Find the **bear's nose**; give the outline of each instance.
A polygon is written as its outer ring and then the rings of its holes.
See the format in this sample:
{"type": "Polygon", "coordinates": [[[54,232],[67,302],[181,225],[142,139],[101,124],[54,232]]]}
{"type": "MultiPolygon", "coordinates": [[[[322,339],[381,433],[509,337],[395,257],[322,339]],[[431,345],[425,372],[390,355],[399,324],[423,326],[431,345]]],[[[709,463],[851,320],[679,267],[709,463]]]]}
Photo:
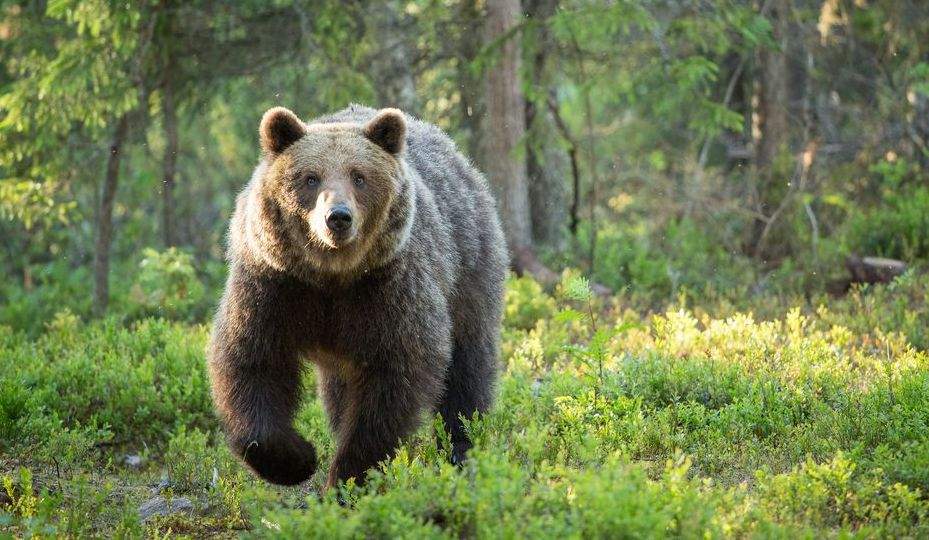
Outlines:
{"type": "Polygon", "coordinates": [[[332,208],[326,216],[326,223],[329,229],[335,232],[344,232],[349,229],[352,223],[352,215],[346,206],[342,205],[339,205],[332,208]]]}

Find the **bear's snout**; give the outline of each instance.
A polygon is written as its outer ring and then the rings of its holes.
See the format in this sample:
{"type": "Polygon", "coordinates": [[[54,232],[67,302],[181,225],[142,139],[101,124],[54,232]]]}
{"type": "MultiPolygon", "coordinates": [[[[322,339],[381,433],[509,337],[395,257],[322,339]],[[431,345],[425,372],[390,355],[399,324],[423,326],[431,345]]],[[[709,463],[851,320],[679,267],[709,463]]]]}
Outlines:
{"type": "Polygon", "coordinates": [[[352,214],[346,205],[337,205],[330,209],[326,216],[326,224],[330,231],[336,235],[343,235],[350,231],[353,219],[352,214]]]}

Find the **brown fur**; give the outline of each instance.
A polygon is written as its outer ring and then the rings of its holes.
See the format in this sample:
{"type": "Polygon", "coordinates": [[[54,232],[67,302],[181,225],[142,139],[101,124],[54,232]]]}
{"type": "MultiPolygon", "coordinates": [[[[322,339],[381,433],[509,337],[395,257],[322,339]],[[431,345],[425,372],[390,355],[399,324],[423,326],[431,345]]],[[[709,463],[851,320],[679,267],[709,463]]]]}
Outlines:
{"type": "Polygon", "coordinates": [[[274,483],[296,484],[310,477],[318,467],[314,448],[292,428],[302,393],[300,378],[305,359],[316,364],[319,388],[337,444],[327,485],[353,477],[362,482],[365,471],[392,455],[398,443],[418,428],[423,412],[440,411],[453,441],[453,460],[461,460],[470,445],[460,419],[490,407],[496,375],[506,250],[494,206],[485,182],[441,131],[391,108],[380,111],[354,106],[305,125],[287,109],[276,108],[266,112],[259,129],[264,157],[239,198],[230,228],[230,274],[214,326],[208,359],[214,400],[232,449],[259,475],[274,483]],[[352,214],[351,228],[340,237],[327,226],[327,215],[337,207],[352,214]]]}

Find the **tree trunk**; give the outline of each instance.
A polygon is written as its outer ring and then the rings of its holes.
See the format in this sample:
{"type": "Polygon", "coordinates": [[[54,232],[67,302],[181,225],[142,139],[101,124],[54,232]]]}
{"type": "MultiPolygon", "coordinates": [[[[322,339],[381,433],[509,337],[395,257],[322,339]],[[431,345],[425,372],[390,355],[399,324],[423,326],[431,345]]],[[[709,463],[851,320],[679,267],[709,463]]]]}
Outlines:
{"type": "Polygon", "coordinates": [[[97,215],[97,232],[94,257],[94,313],[99,316],[105,312],[108,303],[109,291],[109,259],[113,228],[112,216],[119,177],[120,163],[124,144],[128,130],[128,112],[119,118],[113,132],[113,136],[110,146],[105,178],[97,215]]]}
{"type": "Polygon", "coordinates": [[[527,151],[527,169],[532,231],[533,238],[537,245],[559,251],[566,249],[568,214],[568,193],[566,179],[570,177],[568,158],[563,150],[551,142],[551,135],[554,131],[547,114],[543,112],[534,120],[541,125],[549,140],[543,142],[541,132],[532,138],[538,146],[527,151]]]}
{"type": "Polygon", "coordinates": [[[561,116],[558,103],[554,93],[550,93],[548,99],[548,108],[555,126],[562,137],[568,145],[567,153],[570,163],[572,189],[571,190],[571,200],[569,214],[568,229],[576,242],[579,222],[580,196],[580,176],[578,160],[579,145],[561,116]]]}
{"type": "MultiPolygon", "coordinates": [[[[760,137],[757,143],[757,150],[755,158],[754,193],[756,211],[762,216],[770,216],[775,206],[778,192],[783,191],[783,179],[778,177],[778,172],[775,168],[777,155],[789,144],[789,93],[788,84],[790,76],[787,55],[790,24],[790,7],[789,0],[770,0],[774,36],[778,50],[762,50],[759,56],[761,66],[760,75],[760,86],[758,94],[758,110],[760,137]]],[[[757,246],[761,232],[765,226],[764,220],[760,218],[755,223],[753,238],[751,242],[754,251],[757,246]]]]}
{"type": "Polygon", "coordinates": [[[477,0],[465,0],[460,3],[457,20],[461,27],[459,42],[457,46],[458,56],[456,60],[456,76],[458,83],[460,99],[459,101],[461,129],[465,136],[465,147],[468,153],[482,170],[486,170],[486,163],[482,155],[483,149],[479,143],[481,126],[479,119],[484,117],[484,110],[481,93],[481,80],[471,68],[471,64],[478,54],[481,46],[481,15],[477,0]]]}
{"type": "Polygon", "coordinates": [[[372,7],[375,11],[377,40],[381,45],[381,55],[372,65],[374,78],[380,107],[395,107],[415,115],[420,115],[414,71],[415,50],[411,41],[416,37],[411,18],[404,12],[404,3],[397,0],[391,0],[387,2],[374,3],[372,7]]]}
{"type": "Polygon", "coordinates": [[[163,182],[162,223],[163,243],[166,248],[176,245],[177,241],[176,230],[175,199],[174,195],[176,182],[176,168],[179,143],[177,120],[176,104],[173,85],[169,73],[163,88],[163,126],[165,141],[165,146],[163,160],[163,182]]]}
{"type": "Polygon", "coordinates": [[[565,226],[568,220],[566,180],[568,167],[565,152],[551,135],[555,131],[554,120],[547,104],[549,96],[545,90],[548,86],[546,71],[548,57],[553,47],[552,37],[545,21],[554,14],[557,4],[556,0],[531,0],[525,4],[528,12],[535,25],[535,49],[532,53],[531,79],[532,87],[539,93],[534,100],[526,100],[526,125],[529,132],[526,160],[531,217],[532,235],[536,243],[559,251],[565,248],[566,235],[565,226]]]}
{"type": "MultiPolygon", "coordinates": [[[[521,53],[519,39],[511,36],[503,42],[494,64],[487,72],[485,80],[485,99],[486,109],[484,139],[486,173],[494,189],[507,242],[516,265],[521,254],[532,249],[532,243],[528,186],[525,160],[518,155],[519,146],[525,134],[525,103],[519,78],[521,53]]],[[[495,0],[488,2],[484,36],[487,43],[497,40],[518,24],[521,15],[519,0],[495,0]]]]}
{"type": "Polygon", "coordinates": [[[789,77],[787,56],[789,29],[789,0],[772,0],[772,13],[774,36],[779,50],[764,50],[760,52],[761,72],[761,83],[759,95],[759,115],[761,136],[757,147],[756,166],[762,174],[769,174],[768,168],[773,164],[777,154],[787,142],[789,93],[788,86],[789,77]]]}

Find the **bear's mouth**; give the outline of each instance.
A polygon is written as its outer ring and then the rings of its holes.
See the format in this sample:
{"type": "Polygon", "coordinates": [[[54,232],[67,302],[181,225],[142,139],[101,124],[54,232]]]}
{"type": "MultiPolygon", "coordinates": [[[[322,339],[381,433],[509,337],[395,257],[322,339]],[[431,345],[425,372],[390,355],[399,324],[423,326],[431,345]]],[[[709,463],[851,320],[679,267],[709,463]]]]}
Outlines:
{"type": "Polygon", "coordinates": [[[314,227],[311,233],[312,239],[310,244],[314,244],[325,250],[337,250],[346,248],[352,244],[357,238],[357,230],[353,228],[343,231],[333,231],[327,228],[320,230],[314,227]]]}
{"type": "Polygon", "coordinates": [[[338,249],[349,245],[355,240],[356,234],[356,230],[338,231],[327,230],[327,232],[325,240],[328,245],[334,249],[338,249]]]}

